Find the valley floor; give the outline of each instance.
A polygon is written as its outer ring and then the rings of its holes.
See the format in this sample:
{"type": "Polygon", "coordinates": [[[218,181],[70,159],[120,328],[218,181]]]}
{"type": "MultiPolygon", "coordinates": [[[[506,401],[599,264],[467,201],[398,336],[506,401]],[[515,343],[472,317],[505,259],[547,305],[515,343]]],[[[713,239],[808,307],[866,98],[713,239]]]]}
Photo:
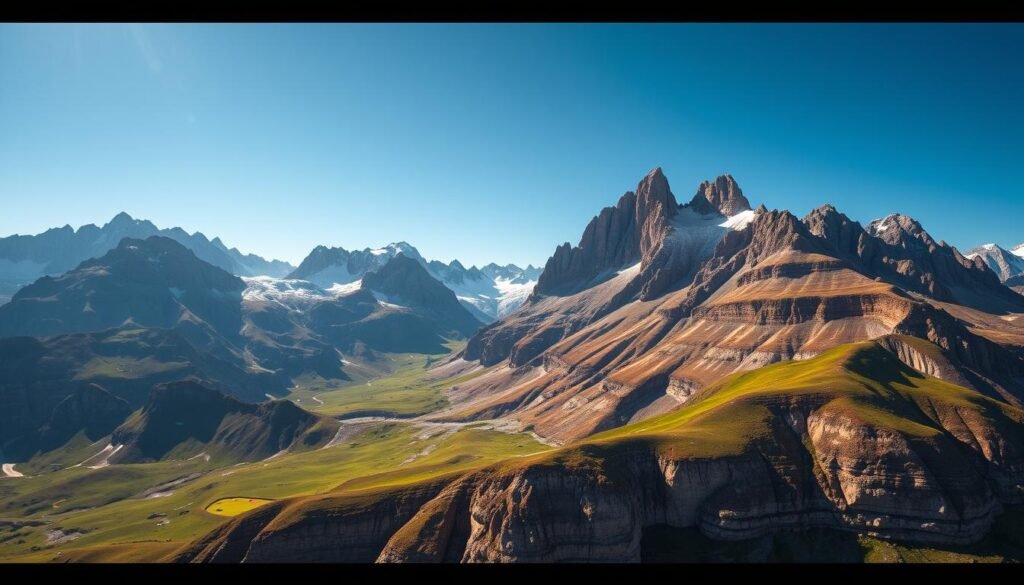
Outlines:
{"type": "Polygon", "coordinates": [[[107,438],[92,443],[80,435],[62,451],[39,456],[28,462],[2,465],[5,477],[0,477],[0,562],[131,561],[160,561],[234,516],[276,499],[330,492],[342,493],[410,483],[548,449],[534,434],[515,432],[515,427],[490,422],[448,423],[424,421],[422,415],[446,407],[443,389],[454,381],[431,380],[427,367],[439,357],[405,353],[377,371],[367,370],[368,377],[333,387],[312,381],[287,397],[304,408],[344,419],[334,439],[320,449],[279,454],[261,461],[241,463],[200,456],[142,464],[98,466],[81,464],[111,451],[107,438]]]}

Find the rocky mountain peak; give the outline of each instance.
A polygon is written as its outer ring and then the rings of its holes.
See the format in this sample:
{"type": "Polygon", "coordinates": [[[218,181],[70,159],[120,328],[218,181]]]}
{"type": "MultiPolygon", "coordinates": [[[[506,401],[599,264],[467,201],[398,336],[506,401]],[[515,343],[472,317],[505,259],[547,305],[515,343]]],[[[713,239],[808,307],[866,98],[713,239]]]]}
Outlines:
{"type": "Polygon", "coordinates": [[[126,212],[122,211],[115,215],[107,225],[110,226],[115,226],[131,224],[136,221],[133,217],[126,212]]]}
{"type": "Polygon", "coordinates": [[[403,254],[398,254],[377,270],[365,273],[361,282],[361,289],[375,292],[391,303],[421,309],[439,317],[439,321],[446,323],[456,331],[464,335],[469,335],[482,324],[461,305],[453,292],[430,274],[422,263],[403,254]]]}
{"type": "Polygon", "coordinates": [[[839,211],[831,204],[825,204],[813,210],[800,221],[815,235],[831,241],[842,234],[851,237],[857,237],[863,230],[859,223],[852,220],[847,216],[839,211]]]}
{"type": "Polygon", "coordinates": [[[652,216],[660,212],[665,214],[666,219],[674,216],[677,211],[678,204],[670,189],[669,184],[661,168],[657,167],[648,173],[637,186],[636,193],[636,212],[638,223],[642,225],[652,216]]]}
{"type": "Polygon", "coordinates": [[[965,254],[966,258],[973,261],[981,261],[999,277],[1000,281],[1006,283],[1016,277],[1024,275],[1024,259],[1017,255],[993,243],[989,243],[973,248],[965,254]]]}
{"type": "Polygon", "coordinates": [[[916,220],[909,216],[898,213],[894,213],[883,218],[871,221],[866,229],[871,234],[890,244],[897,245],[901,244],[904,237],[908,236],[921,241],[928,245],[938,245],[916,220]]]}
{"type": "Polygon", "coordinates": [[[733,216],[743,211],[747,211],[752,209],[747,198],[743,194],[741,189],[731,175],[726,174],[716,178],[714,182],[704,181],[698,186],[697,191],[690,203],[695,210],[703,214],[714,212],[720,213],[725,216],[733,216]]]}
{"type": "Polygon", "coordinates": [[[361,284],[362,288],[376,291],[388,295],[398,297],[411,304],[430,303],[441,297],[450,297],[454,302],[455,298],[453,293],[432,277],[418,261],[403,254],[399,253],[380,268],[374,271],[368,272],[363,276],[361,284]]]}

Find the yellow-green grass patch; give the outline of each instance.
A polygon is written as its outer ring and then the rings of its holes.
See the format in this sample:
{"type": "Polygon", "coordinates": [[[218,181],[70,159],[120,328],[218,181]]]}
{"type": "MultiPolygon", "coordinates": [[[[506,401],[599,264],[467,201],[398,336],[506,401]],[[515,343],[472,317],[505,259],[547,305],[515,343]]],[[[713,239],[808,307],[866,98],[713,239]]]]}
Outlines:
{"type": "Polygon", "coordinates": [[[270,499],[238,497],[231,497],[217,500],[206,507],[205,510],[209,513],[220,516],[233,517],[257,508],[274,501],[270,499]]]}

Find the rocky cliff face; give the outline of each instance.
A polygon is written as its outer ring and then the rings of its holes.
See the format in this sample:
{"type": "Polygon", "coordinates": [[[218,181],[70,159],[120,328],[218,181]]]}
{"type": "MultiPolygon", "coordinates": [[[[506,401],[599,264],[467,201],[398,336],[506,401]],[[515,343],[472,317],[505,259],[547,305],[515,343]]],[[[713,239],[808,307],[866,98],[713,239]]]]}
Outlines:
{"type": "Polygon", "coordinates": [[[872,222],[865,229],[879,244],[862,256],[868,266],[909,290],[914,290],[937,300],[951,302],[993,312],[1024,310],[1019,297],[1000,284],[998,276],[989,269],[981,257],[967,258],[943,242],[936,242],[915,219],[899,214],[895,214],[872,222]]]}

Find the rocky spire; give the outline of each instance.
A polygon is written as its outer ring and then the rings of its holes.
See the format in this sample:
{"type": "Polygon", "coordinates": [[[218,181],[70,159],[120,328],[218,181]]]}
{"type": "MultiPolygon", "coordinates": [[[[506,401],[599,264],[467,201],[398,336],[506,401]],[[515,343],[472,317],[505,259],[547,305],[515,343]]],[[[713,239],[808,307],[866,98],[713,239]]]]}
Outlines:
{"type": "Polygon", "coordinates": [[[690,203],[695,210],[701,213],[717,212],[729,217],[751,209],[749,202],[731,175],[727,174],[717,177],[713,183],[706,181],[702,182],[690,203]]]}
{"type": "Polygon", "coordinates": [[[588,224],[577,246],[573,247],[568,242],[558,247],[547,263],[535,289],[535,294],[570,294],[604,272],[637,262],[659,242],[668,226],[668,222],[678,211],[678,204],[660,167],[652,170],[641,180],[635,191],[626,192],[614,207],[606,207],[588,224]]]}

